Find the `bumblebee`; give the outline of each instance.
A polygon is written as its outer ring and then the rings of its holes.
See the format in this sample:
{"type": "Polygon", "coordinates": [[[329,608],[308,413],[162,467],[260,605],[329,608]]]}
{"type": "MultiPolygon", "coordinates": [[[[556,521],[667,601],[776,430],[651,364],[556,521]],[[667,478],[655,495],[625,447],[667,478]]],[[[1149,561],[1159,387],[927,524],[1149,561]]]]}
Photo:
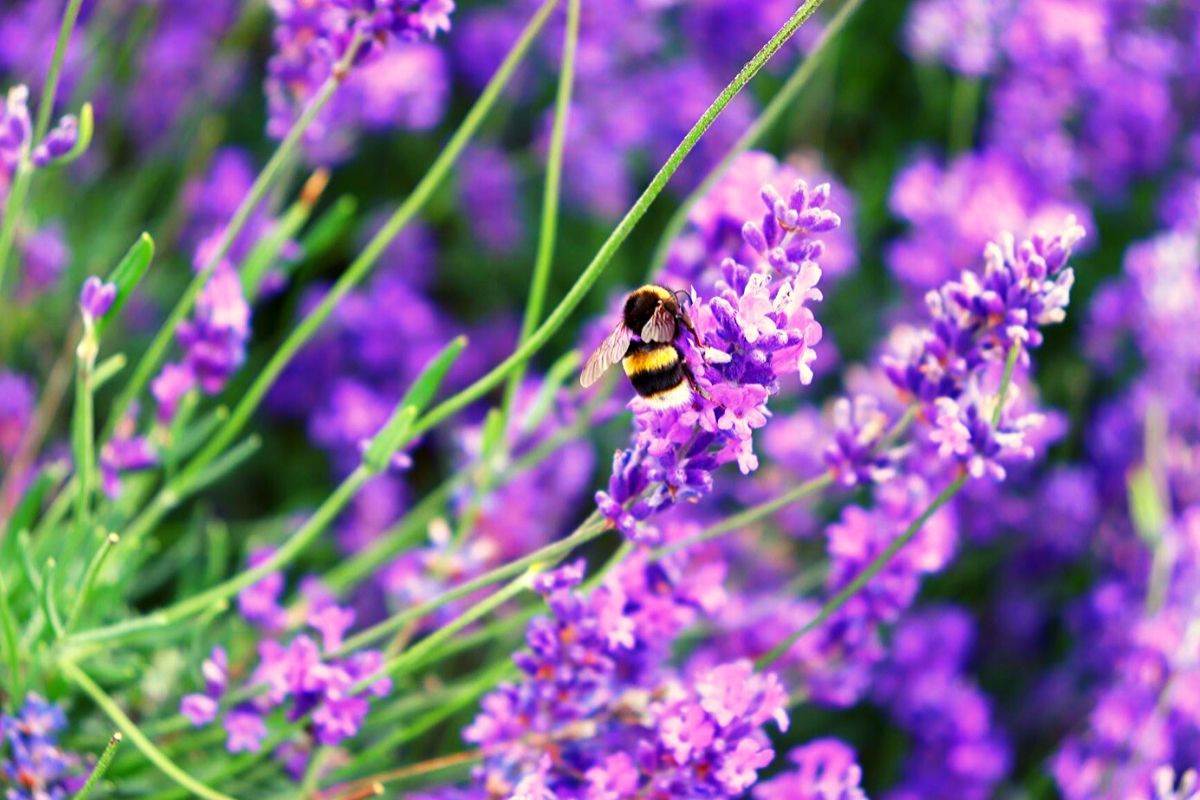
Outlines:
{"type": "Polygon", "coordinates": [[[589,358],[580,377],[582,386],[587,387],[595,383],[609,367],[620,361],[634,389],[651,408],[664,409],[682,406],[690,403],[695,392],[703,395],[676,342],[680,329],[686,330],[700,347],[698,333],[672,291],[659,285],[648,284],[630,293],[625,302],[621,319],[612,331],[589,358]]]}

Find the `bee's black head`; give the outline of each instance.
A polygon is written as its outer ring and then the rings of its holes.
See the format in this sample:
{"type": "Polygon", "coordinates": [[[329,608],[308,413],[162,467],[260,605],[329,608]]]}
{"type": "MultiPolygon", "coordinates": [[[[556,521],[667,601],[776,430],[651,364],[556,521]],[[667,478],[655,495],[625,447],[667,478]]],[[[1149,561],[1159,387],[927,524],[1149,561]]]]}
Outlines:
{"type": "Polygon", "coordinates": [[[639,335],[660,303],[666,306],[673,316],[679,316],[679,306],[673,293],[662,287],[651,285],[646,285],[630,293],[626,300],[623,311],[623,322],[634,333],[639,335]]]}

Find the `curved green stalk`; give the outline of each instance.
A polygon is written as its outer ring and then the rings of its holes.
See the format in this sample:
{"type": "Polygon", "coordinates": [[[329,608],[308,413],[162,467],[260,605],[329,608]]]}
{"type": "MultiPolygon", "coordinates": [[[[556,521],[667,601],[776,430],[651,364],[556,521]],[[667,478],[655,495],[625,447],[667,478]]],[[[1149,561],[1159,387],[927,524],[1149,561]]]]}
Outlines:
{"type": "Polygon", "coordinates": [[[69,634],[73,628],[81,611],[85,606],[93,585],[104,563],[112,549],[120,540],[119,535],[114,532],[108,534],[91,560],[86,570],[79,590],[73,602],[65,624],[65,631],[69,634]]]}
{"type": "Polygon", "coordinates": [[[825,604],[811,620],[780,643],[756,662],[757,669],[765,669],[788,651],[796,641],[822,624],[851,599],[872,579],[888,565],[893,557],[905,546],[934,514],[954,497],[966,481],[966,474],[961,474],[947,486],[937,496],[907,528],[849,584],[825,604]]]}
{"type": "Polygon", "coordinates": [[[122,420],[162,362],[174,338],[176,329],[189,312],[213,271],[224,258],[258,205],[272,187],[298,148],[305,133],[333,96],[362,44],[362,38],[355,38],[344,57],[335,67],[289,130],[257,177],[225,228],[211,256],[185,289],[135,368],[130,379],[114,402],[102,439],[110,439],[116,426],[122,420]]]}
{"type": "Polygon", "coordinates": [[[91,643],[115,639],[150,628],[155,628],[179,622],[216,604],[227,600],[272,572],[278,571],[288,565],[318,537],[341,511],[374,472],[361,465],[345,479],[299,530],[283,543],[270,558],[256,566],[240,573],[217,585],[166,608],[146,616],[83,632],[70,638],[71,644],[91,643]]]}
{"type": "MultiPolygon", "coordinates": [[[[555,251],[561,180],[562,163],[574,78],[580,16],[580,0],[568,0],[568,13],[548,156],[543,195],[539,240],[527,303],[518,342],[524,342],[532,334],[541,318],[555,251]]],[[[506,428],[514,399],[524,371],[524,363],[510,374],[502,405],[503,418],[506,428]]]]}
{"type": "Polygon", "coordinates": [[[85,800],[107,771],[113,759],[122,740],[122,735],[119,731],[113,733],[101,756],[94,767],[84,785],[75,796],[73,800],[85,800]]]}
{"type": "Polygon", "coordinates": [[[542,348],[567,320],[602,274],[617,251],[703,135],[732,100],[819,7],[824,0],[806,0],[722,91],[684,137],[607,239],[565,296],[536,331],[506,359],[472,384],[437,406],[418,420],[411,433],[415,437],[436,426],[483,396],[542,348]]]}
{"type": "Polygon", "coordinates": [[[192,793],[208,800],[236,800],[231,797],[215,790],[195,779],[172,761],[150,741],[137,725],[123,712],[113,699],[76,665],[69,661],[63,661],[58,665],[67,678],[81,688],[93,701],[152,763],[169,778],[192,793]]]}
{"type": "Polygon", "coordinates": [[[655,549],[651,554],[652,559],[657,560],[698,544],[709,541],[757,521],[799,500],[820,492],[833,483],[833,477],[831,473],[826,472],[808,480],[776,497],[743,510],[707,527],[693,536],[655,549]]]}
{"type": "Polygon", "coordinates": [[[67,46],[82,4],[82,0],[69,0],[61,21],[54,52],[48,70],[37,112],[36,123],[29,146],[22,155],[11,186],[0,230],[0,288],[2,290],[9,256],[28,189],[32,171],[29,155],[31,148],[41,141],[48,129],[67,46]]]}
{"type": "Polygon", "coordinates": [[[39,104],[32,141],[39,144],[48,131],[63,63],[65,59],[66,51],[82,5],[82,0],[69,0],[63,14],[53,55],[48,69],[39,104]]]}
{"type": "MultiPolygon", "coordinates": [[[[962,472],[944,488],[910,525],[850,583],[823,605],[811,620],[780,643],[756,662],[757,668],[762,669],[768,667],[782,656],[802,637],[818,627],[856,595],[864,586],[888,565],[893,557],[908,544],[930,518],[953,498],[966,482],[967,474],[962,472]]],[[[992,416],[992,427],[996,426],[999,422],[1020,351],[1020,343],[1014,343],[1008,352],[992,416]]]]}
{"type": "Polygon", "coordinates": [[[466,582],[459,584],[424,602],[408,608],[346,639],[338,651],[339,656],[349,653],[400,630],[409,623],[419,619],[457,599],[518,574],[537,564],[550,565],[555,564],[577,547],[600,536],[610,528],[600,521],[598,511],[594,513],[570,535],[518,559],[495,568],[466,582]]]}
{"type": "Polygon", "coordinates": [[[72,435],[76,475],[75,524],[78,531],[90,530],[91,521],[90,508],[93,489],[96,464],[94,440],[94,391],[93,384],[96,359],[99,345],[91,318],[85,318],[84,331],[76,352],[75,403],[72,428],[72,435]]]}
{"type": "Polygon", "coordinates": [[[864,0],[846,0],[829,22],[817,43],[763,110],[716,166],[711,169],[702,181],[683,201],[666,224],[651,259],[648,275],[654,275],[663,267],[671,244],[686,224],[689,213],[699,199],[705,196],[724,175],[738,156],[757,144],[763,135],[770,130],[814,75],[828,46],[838,35],[864,0]]]}
{"type": "Polygon", "coordinates": [[[239,433],[284,368],[317,331],[345,296],[362,281],[391,242],[408,224],[446,177],[462,152],[489,113],[559,0],[544,0],[543,5],[524,30],[487,86],[423,178],[355,259],[322,300],[288,336],[243,395],[220,430],[181,472],[181,476],[186,476],[201,468],[219,454],[239,433]]]}

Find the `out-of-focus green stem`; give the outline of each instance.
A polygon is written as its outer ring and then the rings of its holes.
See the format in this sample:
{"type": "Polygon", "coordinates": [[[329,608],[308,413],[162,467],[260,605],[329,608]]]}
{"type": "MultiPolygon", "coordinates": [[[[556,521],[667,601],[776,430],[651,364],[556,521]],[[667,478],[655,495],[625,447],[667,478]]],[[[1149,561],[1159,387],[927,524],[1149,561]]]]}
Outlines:
{"type": "Polygon", "coordinates": [[[411,193],[364,248],[321,301],[289,335],[259,373],[217,433],[180,473],[185,476],[201,468],[219,454],[239,433],[284,368],[317,331],[345,296],[362,281],[394,238],[403,230],[443,181],[498,99],[559,0],[545,0],[463,121],[425,175],[411,193]]]}
{"type": "Polygon", "coordinates": [[[152,763],[168,777],[193,794],[209,800],[236,800],[215,790],[195,779],[172,761],[150,741],[137,725],[123,712],[113,699],[76,665],[69,661],[61,661],[59,667],[66,677],[86,693],[93,701],[152,763]]]}
{"type": "Polygon", "coordinates": [[[69,634],[77,621],[79,614],[85,606],[93,585],[113,547],[119,542],[120,538],[117,533],[109,533],[91,560],[83,577],[82,583],[69,612],[65,625],[65,631],[69,634]]]}
{"type": "Polygon", "coordinates": [[[251,569],[244,571],[217,585],[166,608],[146,616],[83,632],[70,638],[71,645],[113,640],[146,629],[177,623],[214,605],[227,600],[272,572],[278,571],[288,565],[320,535],[374,472],[361,465],[345,479],[299,530],[280,546],[271,557],[251,569]]]}
{"type": "Polygon", "coordinates": [[[84,331],[76,352],[76,389],[72,431],[76,475],[75,522],[78,531],[90,530],[90,506],[93,489],[96,463],[94,441],[93,380],[98,347],[95,331],[90,319],[85,320],[84,331]]]}
{"type": "Polygon", "coordinates": [[[101,756],[94,767],[84,785],[75,796],[73,800],[85,800],[103,777],[115,756],[122,739],[122,735],[119,731],[113,733],[101,756]]]}
{"type": "Polygon", "coordinates": [[[9,675],[8,688],[10,697],[20,698],[24,696],[20,665],[21,652],[18,637],[16,620],[9,603],[8,594],[8,586],[1,569],[0,572],[0,634],[3,638],[6,653],[9,675]]]}
{"type": "Polygon", "coordinates": [[[434,408],[418,420],[412,432],[414,437],[434,427],[471,404],[497,385],[544,346],[570,316],[602,274],[617,251],[703,135],[732,100],[817,9],[824,0],[806,0],[722,91],[688,132],[619,223],[565,296],[533,334],[506,359],[472,384],[434,408]]]}
{"type": "Polygon", "coordinates": [[[64,62],[71,35],[74,29],[82,4],[82,0],[69,0],[63,14],[53,55],[47,73],[37,113],[32,142],[36,145],[41,142],[48,130],[56,97],[62,66],[64,62]]]}
{"type": "Polygon", "coordinates": [[[2,221],[0,219],[0,293],[2,293],[9,257],[15,237],[19,218],[22,212],[32,173],[32,167],[28,159],[28,153],[24,153],[16,168],[11,182],[2,221]]]}
{"type": "MultiPolygon", "coordinates": [[[[555,250],[560,192],[562,162],[574,79],[574,69],[580,18],[580,0],[568,0],[568,12],[548,155],[543,195],[539,240],[529,292],[518,343],[524,342],[535,330],[542,316],[555,250]]],[[[525,365],[521,364],[510,375],[505,391],[502,408],[506,428],[516,393],[523,375],[525,365]]]]}
{"type": "MultiPolygon", "coordinates": [[[[849,584],[823,605],[815,616],[807,623],[789,636],[755,663],[759,669],[767,668],[786,653],[800,638],[818,627],[856,595],[864,586],[884,569],[901,549],[905,547],[932,516],[952,499],[967,481],[966,471],[961,471],[957,477],[940,492],[912,523],[849,584]]],[[[993,428],[999,423],[1020,351],[1020,343],[1014,343],[1008,352],[992,416],[993,428]]]]}
{"type": "Polygon", "coordinates": [[[351,43],[345,56],[335,67],[289,130],[257,177],[230,220],[208,260],[185,289],[135,368],[130,379],[115,401],[103,435],[104,440],[110,439],[115,427],[126,414],[161,364],[180,324],[189,312],[211,274],[223,259],[253,213],[297,150],[305,133],[333,96],[363,43],[361,37],[356,37],[351,43]]]}
{"type": "Polygon", "coordinates": [[[955,77],[951,98],[951,114],[948,147],[950,153],[957,153],[970,149],[973,142],[981,90],[981,84],[978,78],[960,74],[955,77]]]}
{"type": "Polygon", "coordinates": [[[683,201],[666,224],[650,261],[648,276],[653,276],[663,267],[671,244],[686,224],[689,213],[699,199],[705,196],[724,175],[738,156],[757,144],[787,110],[815,73],[829,44],[835,39],[864,0],[846,0],[830,20],[818,42],[758,116],[717,164],[709,171],[702,181],[683,201]]]}
{"type": "Polygon", "coordinates": [[[31,149],[41,141],[48,129],[66,50],[82,4],[82,0],[69,0],[63,14],[53,55],[48,70],[37,112],[36,121],[32,137],[19,162],[11,185],[2,223],[0,227],[0,291],[2,291],[8,262],[20,216],[23,210],[32,172],[32,165],[29,159],[31,149]]]}
{"type": "Polygon", "coordinates": [[[577,547],[603,534],[609,528],[600,520],[598,512],[594,513],[570,535],[518,559],[498,567],[450,589],[424,602],[408,608],[345,640],[337,653],[345,655],[402,629],[406,624],[419,619],[457,599],[518,574],[536,564],[553,565],[577,547]]]}

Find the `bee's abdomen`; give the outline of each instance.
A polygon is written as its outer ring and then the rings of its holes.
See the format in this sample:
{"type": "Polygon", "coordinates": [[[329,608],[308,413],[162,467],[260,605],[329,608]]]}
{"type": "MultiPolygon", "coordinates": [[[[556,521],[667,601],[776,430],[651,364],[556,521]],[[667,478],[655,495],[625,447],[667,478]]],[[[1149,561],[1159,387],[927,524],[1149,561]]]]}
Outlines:
{"type": "Polygon", "coordinates": [[[645,399],[661,401],[661,405],[680,405],[690,400],[691,393],[686,381],[680,354],[674,345],[667,343],[653,343],[633,342],[622,363],[624,370],[636,392],[645,399]]]}

